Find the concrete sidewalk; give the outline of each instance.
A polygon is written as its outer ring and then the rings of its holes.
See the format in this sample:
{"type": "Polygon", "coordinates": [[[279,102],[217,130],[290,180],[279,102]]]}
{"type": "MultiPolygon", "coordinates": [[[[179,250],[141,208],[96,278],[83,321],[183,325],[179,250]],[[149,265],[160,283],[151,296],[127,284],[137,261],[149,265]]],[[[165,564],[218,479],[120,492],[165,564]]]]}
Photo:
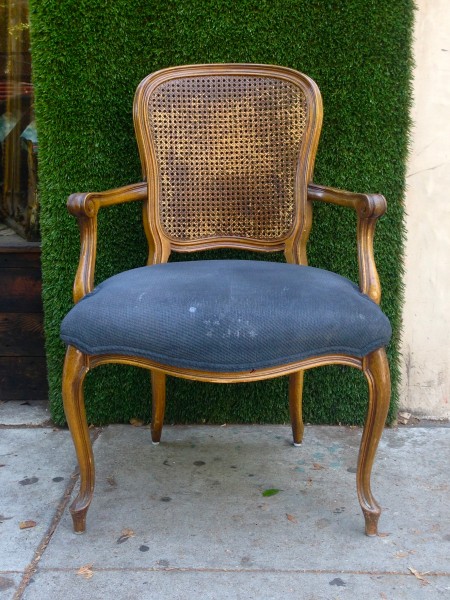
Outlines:
{"type": "Polygon", "coordinates": [[[85,599],[230,599],[287,600],[383,599],[387,600],[450,598],[450,428],[443,426],[391,429],[384,432],[373,475],[373,490],[383,507],[379,538],[364,537],[364,523],[355,492],[355,468],[361,429],[341,427],[307,427],[302,448],[293,448],[288,426],[165,426],[161,445],[151,446],[149,428],[119,425],[93,431],[97,474],[96,492],[88,516],[87,532],[80,536],[73,534],[68,505],[76,490],[75,457],[69,431],[53,427],[44,406],[0,404],[0,598],[60,600],[85,599]],[[36,526],[20,530],[23,521],[34,521],[36,526]],[[272,495],[263,495],[268,490],[278,490],[272,495]]]}

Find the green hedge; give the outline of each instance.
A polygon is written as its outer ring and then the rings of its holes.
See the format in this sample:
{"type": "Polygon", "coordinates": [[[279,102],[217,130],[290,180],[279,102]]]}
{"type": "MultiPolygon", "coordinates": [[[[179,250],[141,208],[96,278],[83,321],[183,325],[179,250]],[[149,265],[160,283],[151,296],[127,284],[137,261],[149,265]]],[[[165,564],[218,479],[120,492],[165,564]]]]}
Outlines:
{"type": "MultiPolygon", "coordinates": [[[[399,375],[398,354],[402,296],[403,200],[411,88],[411,40],[414,8],[412,0],[227,0],[45,0],[31,0],[32,49],[39,144],[39,170],[43,250],[42,265],[49,380],[52,415],[57,423],[64,423],[60,389],[64,348],[58,337],[61,319],[72,305],[71,289],[78,258],[79,240],[76,222],[65,210],[66,196],[75,191],[101,190],[140,180],[140,168],[132,123],[132,99],[137,84],[149,72],[176,64],[211,62],[254,62],[278,64],[296,68],[315,78],[324,97],[324,128],[318,154],[315,182],[352,190],[384,193],[388,201],[388,214],[379,223],[376,238],[376,255],[383,287],[382,307],[391,319],[395,335],[389,349],[394,387],[390,419],[395,415],[399,375]]],[[[287,422],[287,385],[285,379],[235,386],[201,384],[170,379],[167,422],[287,422]]],[[[96,424],[125,421],[133,417],[150,418],[150,393],[148,373],[131,367],[102,366],[88,376],[86,386],[88,420],[96,424]]],[[[368,393],[363,375],[348,367],[329,367],[307,372],[304,398],[305,420],[318,423],[362,423],[368,393]]],[[[107,209],[101,214],[97,282],[119,271],[144,264],[147,250],[140,222],[140,207],[132,205],[107,209]]],[[[310,264],[338,272],[357,281],[355,214],[340,208],[317,205],[309,248],[310,264]]]]}

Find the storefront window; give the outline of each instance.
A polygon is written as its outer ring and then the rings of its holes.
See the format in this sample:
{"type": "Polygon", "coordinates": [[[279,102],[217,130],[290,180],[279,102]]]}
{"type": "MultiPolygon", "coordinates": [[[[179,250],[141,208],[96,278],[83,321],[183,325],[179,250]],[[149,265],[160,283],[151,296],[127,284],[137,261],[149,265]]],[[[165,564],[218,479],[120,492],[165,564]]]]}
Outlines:
{"type": "Polygon", "coordinates": [[[0,144],[1,148],[0,161],[0,220],[29,240],[38,240],[38,207],[36,189],[36,169],[37,141],[33,105],[33,91],[31,81],[31,66],[28,0],[0,0],[0,144]]]}

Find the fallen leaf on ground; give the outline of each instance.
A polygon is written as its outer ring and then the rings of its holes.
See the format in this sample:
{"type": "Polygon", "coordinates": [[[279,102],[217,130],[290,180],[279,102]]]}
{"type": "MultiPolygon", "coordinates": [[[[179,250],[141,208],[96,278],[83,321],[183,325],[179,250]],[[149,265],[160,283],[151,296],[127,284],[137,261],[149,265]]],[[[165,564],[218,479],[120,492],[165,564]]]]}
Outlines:
{"type": "Polygon", "coordinates": [[[144,425],[144,421],[139,419],[133,418],[129,421],[132,426],[136,427],[140,427],[144,425]]]}
{"type": "Polygon", "coordinates": [[[326,468],[322,465],[318,463],[313,463],[313,467],[311,467],[315,470],[321,470],[326,468]]]}
{"type": "Polygon", "coordinates": [[[407,551],[401,551],[397,552],[394,556],[396,558],[403,558],[408,556],[412,554],[415,554],[415,550],[411,550],[407,551]]]}
{"type": "Polygon", "coordinates": [[[135,534],[133,530],[131,529],[123,529],[120,536],[117,541],[118,544],[124,543],[126,541],[130,538],[135,536],[135,534]]]}
{"type": "Polygon", "coordinates": [[[289,521],[293,523],[297,524],[298,522],[296,518],[296,517],[291,514],[286,513],[286,516],[289,521]]]}
{"type": "Polygon", "coordinates": [[[399,412],[398,415],[397,419],[398,423],[407,425],[411,417],[411,413],[407,412],[399,412]]]}
{"type": "Polygon", "coordinates": [[[37,524],[35,521],[31,520],[27,520],[25,521],[21,521],[19,524],[19,528],[22,529],[26,529],[35,527],[37,524]]]}
{"type": "Polygon", "coordinates": [[[313,480],[310,476],[307,480],[307,482],[306,482],[308,486],[311,486],[313,484],[313,480]]]}
{"type": "Polygon", "coordinates": [[[262,492],[262,496],[267,497],[269,497],[277,494],[281,491],[280,489],[272,488],[270,489],[268,489],[262,492]]]}
{"type": "Polygon", "coordinates": [[[390,533],[382,532],[381,532],[376,535],[379,537],[383,537],[381,538],[387,537],[391,534],[390,533]]]}
{"type": "Polygon", "coordinates": [[[76,574],[88,579],[92,578],[93,574],[93,564],[88,564],[86,565],[81,567],[76,573],[76,574]]]}
{"type": "Polygon", "coordinates": [[[429,583],[429,581],[423,576],[428,573],[424,573],[422,574],[415,569],[411,567],[408,567],[408,568],[413,575],[425,585],[429,583]]]}
{"type": "Polygon", "coordinates": [[[117,486],[117,483],[114,476],[110,476],[106,478],[107,483],[111,486],[113,487],[117,486]]]}

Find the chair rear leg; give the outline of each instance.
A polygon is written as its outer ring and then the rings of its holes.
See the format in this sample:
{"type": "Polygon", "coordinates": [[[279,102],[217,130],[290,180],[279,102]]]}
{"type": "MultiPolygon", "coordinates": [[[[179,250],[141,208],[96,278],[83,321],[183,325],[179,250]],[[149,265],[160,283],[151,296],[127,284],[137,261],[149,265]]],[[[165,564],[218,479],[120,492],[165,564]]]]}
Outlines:
{"type": "Polygon", "coordinates": [[[88,370],[84,355],[74,347],[68,346],[65,359],[63,375],[63,384],[62,389],[65,414],[72,437],[78,459],[80,474],[80,487],[79,494],[70,506],[74,531],[79,534],[85,531],[86,523],[86,515],[92,499],[95,481],[95,475],[93,455],[88,426],[86,418],[83,389],[84,378],[88,370]]]}
{"type": "Polygon", "coordinates": [[[152,390],[152,416],[151,431],[152,443],[156,445],[160,442],[165,413],[166,391],[166,374],[152,370],[151,376],[152,390]]]}
{"type": "Polygon", "coordinates": [[[390,400],[390,372],[385,350],[381,348],[373,352],[365,357],[363,365],[369,388],[369,400],[366,420],[361,441],[358,461],[357,476],[357,489],[358,497],[365,519],[365,533],[369,536],[376,536],[378,532],[378,522],[381,511],[380,507],[372,495],[370,481],[372,468],[379,441],[384,427],[390,400]]]}
{"type": "Polygon", "coordinates": [[[289,375],[289,407],[291,423],[293,435],[293,440],[294,446],[300,446],[303,440],[304,428],[302,413],[302,399],[303,385],[304,371],[302,370],[289,375]]]}

